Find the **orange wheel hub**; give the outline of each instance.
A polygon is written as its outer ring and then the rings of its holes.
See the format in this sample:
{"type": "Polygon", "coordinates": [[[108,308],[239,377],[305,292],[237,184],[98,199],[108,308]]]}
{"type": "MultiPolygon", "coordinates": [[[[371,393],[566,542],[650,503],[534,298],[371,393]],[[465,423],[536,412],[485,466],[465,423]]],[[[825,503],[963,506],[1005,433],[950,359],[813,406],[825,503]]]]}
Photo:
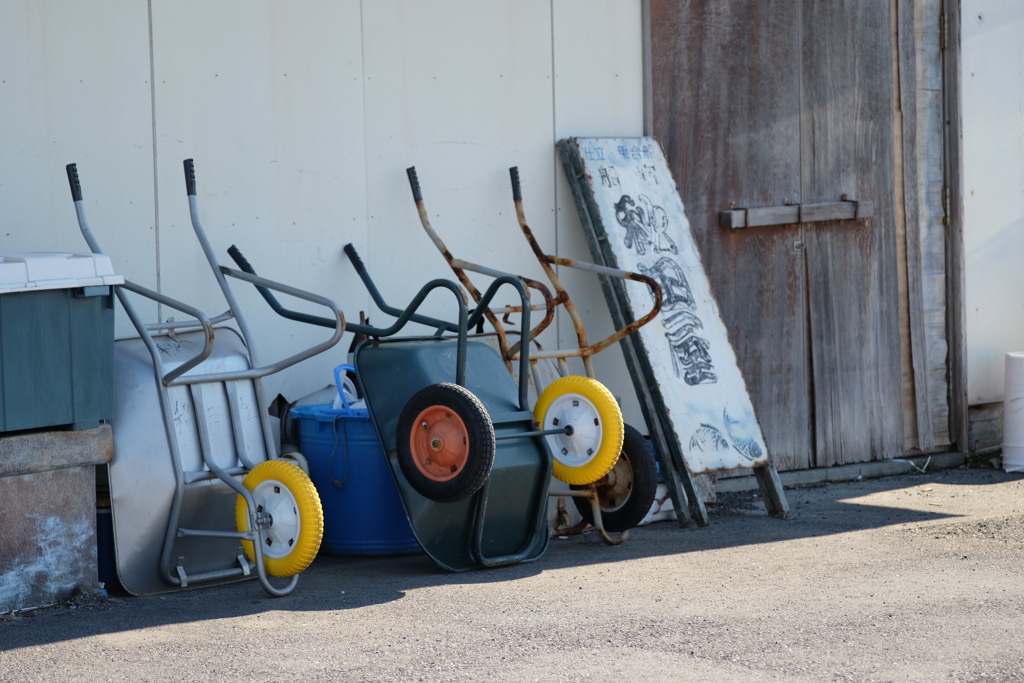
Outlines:
{"type": "Polygon", "coordinates": [[[464,468],[469,456],[469,441],[467,429],[462,419],[449,408],[442,405],[435,405],[424,409],[415,419],[410,434],[410,449],[413,460],[418,470],[429,479],[440,482],[451,480],[464,468]]]}

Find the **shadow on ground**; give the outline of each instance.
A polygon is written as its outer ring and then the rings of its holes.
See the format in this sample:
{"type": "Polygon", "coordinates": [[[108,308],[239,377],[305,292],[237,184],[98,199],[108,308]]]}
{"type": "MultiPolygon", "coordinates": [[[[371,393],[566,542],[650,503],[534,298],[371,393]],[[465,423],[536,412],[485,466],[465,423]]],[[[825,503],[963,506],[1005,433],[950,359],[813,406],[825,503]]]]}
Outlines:
{"type": "Polygon", "coordinates": [[[624,562],[639,558],[662,557],[754,545],[956,518],[954,514],[935,509],[870,505],[851,501],[873,494],[933,484],[969,487],[984,495],[984,486],[1020,480],[1020,475],[1011,475],[995,470],[950,470],[922,475],[910,475],[786,490],[791,512],[789,520],[768,517],[755,492],[722,494],[710,509],[711,523],[707,528],[683,528],[675,521],[663,521],[633,530],[627,543],[608,547],[592,532],[567,538],[554,537],[545,555],[535,562],[494,569],[453,574],[443,571],[422,554],[393,557],[354,557],[320,556],[301,577],[293,594],[280,598],[269,598],[256,581],[143,597],[113,593],[109,598],[83,597],[68,604],[0,618],[0,651],[124,631],[197,621],[242,617],[277,611],[346,611],[403,599],[407,591],[423,588],[495,583],[526,578],[551,570],[624,562]]]}

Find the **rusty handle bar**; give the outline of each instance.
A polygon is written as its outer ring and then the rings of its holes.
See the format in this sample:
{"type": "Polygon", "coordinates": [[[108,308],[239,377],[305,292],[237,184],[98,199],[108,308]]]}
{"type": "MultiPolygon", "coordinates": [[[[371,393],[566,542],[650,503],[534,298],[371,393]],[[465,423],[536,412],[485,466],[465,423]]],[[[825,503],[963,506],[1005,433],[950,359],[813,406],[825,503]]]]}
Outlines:
{"type": "MultiPolygon", "coordinates": [[[[522,355],[522,344],[534,339],[553,322],[556,303],[546,286],[534,280],[492,269],[459,259],[455,259],[431,225],[423,200],[422,192],[415,167],[408,167],[407,174],[413,196],[423,228],[465,288],[470,294],[494,329],[498,339],[500,349],[507,366],[511,369],[511,361],[522,355]],[[545,316],[541,321],[518,341],[510,346],[506,336],[506,332],[493,311],[481,304],[482,296],[467,274],[467,270],[487,275],[491,277],[512,277],[520,280],[528,287],[540,292],[544,299],[545,316]]],[[[502,312],[506,317],[513,312],[523,312],[516,307],[508,307],[502,312]]],[[[528,302],[524,302],[524,307],[528,306],[528,302]]]]}
{"type": "Polygon", "coordinates": [[[557,301],[565,306],[566,310],[573,322],[577,335],[580,352],[566,355],[582,355],[589,376],[593,371],[588,358],[619,341],[638,329],[658,315],[662,307],[663,293],[659,283],[649,276],[641,274],[586,262],[563,258],[545,253],[537,241],[526,221],[522,203],[521,183],[518,168],[513,166],[509,171],[517,217],[524,235],[557,294],[557,301]],[[592,272],[598,275],[632,280],[646,284],[651,291],[654,302],[650,311],[642,317],[598,342],[590,344],[587,340],[582,320],[563,285],[552,267],[556,265],[592,272]]]}
{"type": "Polygon", "coordinates": [[[635,331],[657,316],[661,310],[663,301],[663,292],[659,282],[646,275],[595,264],[567,259],[555,256],[547,256],[552,264],[578,269],[601,275],[636,281],[646,285],[650,290],[654,301],[650,310],[642,317],[632,322],[603,340],[589,346],[594,349],[594,353],[604,349],[635,331]]]}
{"type": "Polygon", "coordinates": [[[522,199],[520,180],[518,167],[510,167],[510,174],[514,201],[518,201],[522,199]]]}
{"type": "Polygon", "coordinates": [[[407,174],[414,199],[414,201],[418,202],[422,201],[422,194],[420,185],[415,167],[409,167],[407,170],[407,174]]]}

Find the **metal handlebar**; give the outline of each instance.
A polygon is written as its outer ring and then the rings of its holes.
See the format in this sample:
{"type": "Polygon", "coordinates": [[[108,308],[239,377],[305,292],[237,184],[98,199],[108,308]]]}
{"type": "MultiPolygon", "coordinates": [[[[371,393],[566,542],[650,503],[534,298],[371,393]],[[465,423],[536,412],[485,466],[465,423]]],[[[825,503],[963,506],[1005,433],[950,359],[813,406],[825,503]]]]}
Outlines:
{"type": "MultiPolygon", "coordinates": [[[[204,346],[198,353],[178,367],[163,376],[157,375],[160,381],[166,385],[203,362],[212,353],[214,334],[212,323],[199,309],[162,294],[126,280],[123,284],[114,286],[114,292],[132,323],[143,337],[152,355],[156,358],[158,353],[149,335],[144,334],[145,327],[123,290],[130,291],[177,310],[193,316],[194,320],[183,324],[201,327],[204,333],[204,346]]],[[[89,227],[84,207],[83,195],[76,163],[70,163],[66,167],[69,183],[80,229],[91,252],[95,254],[104,254],[89,227]]]]}
{"type": "Polygon", "coordinates": [[[248,350],[250,362],[254,366],[248,370],[234,373],[235,377],[229,377],[227,373],[215,373],[190,380],[196,382],[211,382],[232,379],[255,379],[277,372],[319,353],[336,344],[341,338],[346,328],[344,316],[333,300],[280,283],[220,266],[199,219],[194,164],[192,158],[183,161],[191,221],[196,236],[218,283],[224,297],[228,303],[229,311],[238,326],[248,350]],[[234,295],[226,279],[226,275],[247,281],[267,289],[271,289],[327,307],[333,315],[324,326],[334,328],[334,334],[327,340],[296,354],[271,364],[261,365],[258,361],[249,327],[242,315],[234,295]]]}
{"type": "MultiPolygon", "coordinates": [[[[257,284],[256,289],[275,312],[284,318],[315,325],[330,327],[334,322],[329,319],[285,308],[269,289],[257,284]]],[[[349,244],[345,248],[346,253],[356,268],[378,306],[386,313],[395,317],[401,317],[406,311],[388,305],[383,300],[353,247],[349,244]]],[[[438,333],[449,332],[455,333],[459,331],[458,324],[444,321],[415,313],[408,316],[405,320],[433,327],[438,329],[438,333]]],[[[380,328],[358,323],[348,323],[345,330],[355,333],[373,337],[388,336],[394,332],[389,328],[380,328]]],[[[243,272],[252,275],[257,275],[254,269],[235,244],[228,249],[229,254],[243,272]]],[[[462,295],[458,293],[461,300],[462,295]]]]}
{"type": "MultiPolygon", "coordinates": [[[[509,346],[506,336],[506,331],[499,322],[497,316],[489,309],[485,309],[484,315],[494,328],[502,355],[507,365],[511,370],[511,361],[517,359],[521,353],[522,345],[533,340],[553,322],[555,309],[558,302],[551,294],[546,285],[533,279],[493,269],[460,259],[454,258],[430,223],[423,199],[417,173],[414,167],[409,167],[407,173],[421,224],[431,240],[480,308],[482,295],[469,278],[465,271],[475,272],[496,278],[509,277],[521,280],[528,287],[541,293],[544,300],[544,307],[529,305],[528,300],[523,303],[523,307],[529,307],[533,310],[545,310],[545,316],[536,326],[523,335],[521,340],[509,346]]],[[[507,323],[509,314],[523,312],[521,307],[506,307],[502,312],[507,323]]]]}
{"type": "Polygon", "coordinates": [[[572,321],[577,335],[579,349],[572,353],[557,351],[539,356],[564,357],[568,355],[582,356],[588,376],[594,377],[590,357],[624,338],[654,318],[661,311],[663,296],[662,289],[657,281],[646,275],[547,254],[541,248],[526,221],[522,201],[522,194],[518,167],[509,168],[514,203],[520,228],[557,294],[556,301],[564,306],[572,321]],[[650,289],[654,302],[651,311],[595,344],[588,343],[582,320],[563,285],[552,267],[554,265],[562,266],[586,271],[605,276],[631,280],[643,283],[650,289]]]}

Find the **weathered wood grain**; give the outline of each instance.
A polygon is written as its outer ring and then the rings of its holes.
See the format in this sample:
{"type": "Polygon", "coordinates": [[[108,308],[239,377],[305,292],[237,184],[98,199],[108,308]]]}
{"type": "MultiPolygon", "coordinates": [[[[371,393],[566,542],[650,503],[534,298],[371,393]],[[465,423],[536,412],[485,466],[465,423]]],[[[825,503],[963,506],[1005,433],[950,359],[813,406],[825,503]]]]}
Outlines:
{"type": "Polygon", "coordinates": [[[873,214],[873,203],[869,200],[861,201],[845,201],[790,205],[778,207],[765,207],[738,209],[728,209],[719,212],[719,226],[723,228],[738,229],[789,224],[847,220],[858,220],[862,218],[870,218],[873,214]]]}
{"type": "Polygon", "coordinates": [[[943,112],[949,110],[938,43],[939,0],[789,0],[766,5],[752,0],[647,0],[644,16],[650,35],[646,65],[648,127],[668,152],[696,239],[774,457],[781,469],[889,458],[909,450],[945,448],[951,438],[949,386],[945,379],[958,351],[948,340],[947,291],[957,292],[958,272],[948,270],[944,194],[950,163],[943,150],[943,112]],[[841,194],[875,203],[868,220],[809,222],[807,206],[834,202],[841,194]],[[805,222],[752,230],[715,230],[794,218],[805,222]],[[902,390],[904,357],[908,368],[906,397],[902,390]],[[901,301],[906,328],[901,335],[901,301]]]}
{"type": "Polygon", "coordinates": [[[914,401],[913,411],[916,421],[917,447],[923,451],[931,450],[934,445],[934,432],[927,402],[929,389],[923,325],[922,260],[920,232],[920,197],[919,161],[916,151],[919,143],[918,134],[917,91],[918,87],[915,21],[917,14],[915,10],[916,0],[898,0],[896,7],[897,17],[899,84],[902,136],[902,195],[905,225],[908,316],[910,321],[908,341],[913,375],[914,401]]]}
{"type": "Polygon", "coordinates": [[[943,0],[915,0],[914,13],[917,145],[915,150],[918,172],[919,233],[923,324],[927,393],[927,403],[921,408],[931,413],[932,439],[931,451],[946,450],[950,445],[948,369],[949,365],[946,318],[945,313],[948,305],[946,267],[946,208],[943,201],[943,192],[946,186],[945,145],[943,130],[942,52],[940,48],[940,20],[943,0]]]}
{"type": "Polygon", "coordinates": [[[969,430],[966,357],[966,294],[964,240],[963,171],[962,159],[963,133],[961,105],[962,88],[960,72],[961,48],[960,1],[944,2],[942,10],[946,22],[948,38],[943,56],[943,107],[944,137],[946,154],[944,165],[949,197],[948,220],[947,295],[950,392],[950,417],[951,441],[961,451],[968,450],[969,430]]]}
{"type": "Polygon", "coordinates": [[[650,0],[648,11],[650,26],[650,129],[666,150],[716,298],[773,459],[779,470],[813,467],[806,317],[805,267],[800,227],[794,225],[760,228],[755,231],[725,231],[718,227],[718,211],[731,206],[779,206],[800,201],[800,6],[798,2],[765,3],[755,0],[704,2],[681,0],[650,0]]]}
{"type": "Polygon", "coordinates": [[[850,191],[875,201],[875,217],[855,225],[821,223],[806,231],[810,330],[814,394],[815,436],[818,465],[833,465],[894,457],[902,453],[901,377],[897,262],[895,257],[893,112],[895,108],[891,42],[892,20],[889,0],[849,0],[824,3],[804,2],[802,8],[803,39],[801,137],[802,193],[806,201],[850,191]]]}
{"type": "Polygon", "coordinates": [[[944,312],[946,307],[945,268],[945,209],[941,198],[945,184],[942,126],[941,55],[939,48],[940,0],[899,0],[897,7],[900,106],[902,114],[904,208],[906,217],[907,269],[909,284],[908,300],[911,323],[910,329],[915,389],[918,447],[925,452],[946,448],[949,440],[946,330],[944,325],[928,324],[927,319],[944,312]]]}
{"type": "MultiPolygon", "coordinates": [[[[916,416],[917,406],[913,368],[910,345],[911,336],[910,325],[906,247],[906,217],[904,212],[903,153],[896,153],[894,170],[896,178],[894,204],[896,223],[896,254],[898,265],[898,282],[900,314],[901,366],[901,378],[903,399],[904,453],[919,453],[916,416]]],[[[894,133],[894,143],[897,150],[903,150],[902,113],[899,109],[895,112],[894,133]]],[[[894,82],[899,83],[898,65],[899,60],[894,58],[894,82]]],[[[894,53],[898,56],[897,34],[892,36],[894,53]]]]}

